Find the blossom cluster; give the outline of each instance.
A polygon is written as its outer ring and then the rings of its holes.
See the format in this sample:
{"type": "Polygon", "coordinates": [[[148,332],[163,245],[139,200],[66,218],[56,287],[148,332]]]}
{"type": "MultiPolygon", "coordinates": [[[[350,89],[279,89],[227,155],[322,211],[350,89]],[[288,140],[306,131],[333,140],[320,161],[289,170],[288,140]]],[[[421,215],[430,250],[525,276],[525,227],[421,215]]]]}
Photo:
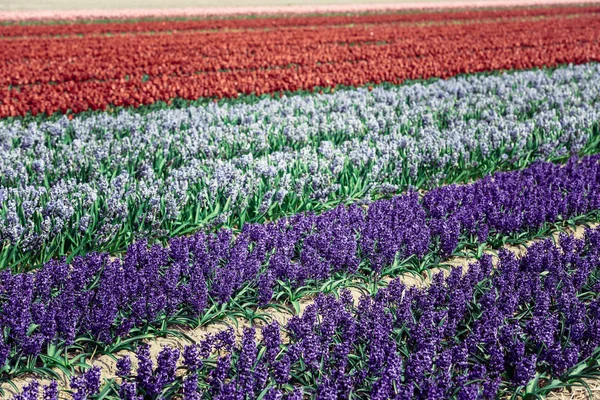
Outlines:
{"type": "MultiPolygon", "coordinates": [[[[357,86],[387,82],[398,84],[410,79],[446,78],[465,73],[546,67],[599,61],[600,18],[597,7],[569,7],[565,9],[541,8],[532,13],[515,10],[488,13],[488,19],[472,12],[472,18],[450,23],[437,18],[448,16],[429,12],[421,22],[400,24],[381,14],[349,17],[354,23],[328,26],[329,16],[313,17],[321,21],[319,29],[310,26],[220,30],[210,31],[162,32],[158,34],[76,35],[64,37],[22,37],[15,40],[0,40],[0,80],[6,89],[0,92],[0,117],[106,110],[111,107],[136,107],[203,98],[235,98],[241,95],[262,95],[344,85],[357,86]]],[[[18,25],[9,25],[0,32],[22,31],[18,25]]],[[[171,25],[163,22],[162,30],[171,25]]]]}
{"type": "Polygon", "coordinates": [[[121,251],[135,239],[171,236],[222,223],[230,226],[273,219],[306,210],[322,211],[349,200],[371,200],[406,190],[477,178],[492,170],[520,168],[537,159],[553,159],[591,150],[599,141],[600,99],[600,65],[588,65],[560,68],[552,72],[532,71],[492,76],[473,76],[399,87],[339,91],[333,94],[262,100],[253,104],[236,103],[157,111],[146,115],[124,112],[115,116],[103,113],[94,116],[26,124],[18,121],[0,123],[0,242],[4,243],[3,260],[35,264],[55,256],[84,253],[91,250],[121,251]]]}
{"type": "MultiPolygon", "coordinates": [[[[247,328],[237,344],[232,329],[209,335],[197,344],[186,346],[183,352],[166,347],[160,352],[155,366],[146,345],[141,345],[137,353],[138,368],[133,372],[129,356],[118,361],[119,383],[112,383],[111,391],[126,400],[169,398],[179,393],[184,400],[257,398],[260,394],[266,399],[302,399],[303,395],[318,399],[362,398],[369,399],[494,399],[511,389],[532,396],[543,393],[543,387],[529,384],[538,373],[548,379],[567,379],[575,365],[582,372],[600,344],[600,274],[600,229],[589,229],[581,240],[562,233],[558,245],[549,239],[531,245],[523,258],[503,249],[495,268],[489,255],[470,265],[466,273],[458,266],[445,278],[442,273],[437,274],[428,288],[406,287],[400,280],[395,280],[372,297],[364,295],[356,305],[350,292],[342,291],[339,298],[320,294],[301,316],[295,316],[284,327],[285,336],[276,321],[262,328],[262,338],[258,341],[254,328],[247,328]],[[182,357],[182,373],[175,374],[182,357]]],[[[80,391],[91,386],[99,391],[92,368],[83,377],[74,379],[80,391]]]]}
{"type": "Polygon", "coordinates": [[[34,272],[14,274],[6,271],[0,273],[0,325],[5,327],[0,338],[0,365],[17,362],[23,357],[41,355],[48,344],[72,344],[78,337],[89,336],[100,342],[108,343],[125,336],[134,328],[175,316],[201,317],[213,303],[225,304],[245,287],[254,287],[259,304],[269,304],[280,280],[295,285],[327,279],[337,273],[354,273],[363,268],[377,272],[399,260],[434,253],[446,258],[461,243],[474,236],[476,244],[495,234],[510,235],[600,210],[600,156],[590,156],[580,160],[573,157],[565,166],[539,162],[522,171],[501,172],[468,185],[453,185],[434,189],[421,198],[414,192],[372,203],[367,210],[357,205],[341,206],[323,214],[305,213],[266,224],[248,224],[236,235],[224,228],[215,233],[201,232],[191,236],[172,238],[167,246],[149,246],[145,240],[133,244],[121,258],[110,258],[108,253],[92,253],[68,263],[63,260],[52,260],[34,272]]]}
{"type": "Polygon", "coordinates": [[[75,400],[154,400],[451,399],[541,398],[554,390],[600,376],[600,227],[589,227],[600,222],[600,6],[551,7],[270,17],[0,24],[0,397],[6,396],[6,383],[16,389],[24,377],[28,383],[13,400],[57,400],[68,392],[75,400]],[[163,347],[154,357],[147,339],[175,338],[179,347],[163,347]],[[96,355],[113,357],[117,369],[105,380],[96,355]],[[214,324],[243,319],[249,328],[214,330],[214,324]],[[508,245],[526,246],[519,256],[508,245]]]}

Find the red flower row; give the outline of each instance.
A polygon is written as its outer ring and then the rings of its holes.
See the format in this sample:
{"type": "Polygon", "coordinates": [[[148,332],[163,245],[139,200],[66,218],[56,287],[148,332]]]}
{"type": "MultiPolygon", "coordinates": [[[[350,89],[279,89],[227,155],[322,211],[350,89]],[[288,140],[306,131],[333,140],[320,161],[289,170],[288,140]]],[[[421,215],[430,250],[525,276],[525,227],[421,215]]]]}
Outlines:
{"type": "Polygon", "coordinates": [[[27,113],[79,112],[90,109],[105,109],[109,106],[137,106],[174,98],[195,99],[202,97],[236,97],[239,93],[258,94],[305,89],[339,84],[360,85],[385,81],[399,83],[407,79],[446,77],[462,73],[503,69],[517,69],[600,60],[600,15],[586,14],[567,18],[554,16],[540,19],[488,21],[420,26],[400,26],[389,23],[381,23],[374,26],[348,26],[328,27],[317,30],[310,28],[222,32],[102,37],[89,37],[62,39],[0,40],[0,80],[5,87],[0,93],[0,117],[23,115],[27,113]]]}
{"type": "MultiPolygon", "coordinates": [[[[523,23],[506,21],[493,23],[474,23],[455,26],[433,26],[404,27],[388,24],[342,28],[330,27],[318,30],[305,28],[249,32],[190,33],[173,35],[110,37],[92,37],[64,40],[44,39],[2,43],[5,49],[0,56],[0,86],[51,83],[121,80],[142,81],[152,77],[186,76],[200,73],[248,71],[291,67],[310,67],[320,64],[367,61],[373,57],[392,56],[402,59],[429,56],[450,50],[446,46],[438,48],[430,45],[454,41],[452,52],[471,49],[472,44],[464,39],[477,40],[482,48],[543,45],[556,43],[556,37],[544,37],[542,42],[532,41],[527,33],[523,34],[523,23]],[[506,33],[501,37],[495,35],[498,30],[506,33]]],[[[561,40],[582,41],[590,39],[588,30],[579,30],[561,40]]],[[[577,22],[583,26],[589,20],[596,21],[600,15],[582,16],[577,22]]],[[[556,26],[569,29],[572,23],[565,19],[555,19],[556,26]]]]}
{"type": "Polygon", "coordinates": [[[406,23],[439,21],[518,17],[553,16],[573,14],[594,13],[600,12],[600,7],[595,6],[572,6],[564,7],[516,8],[511,9],[419,12],[403,12],[384,14],[342,15],[300,16],[218,19],[157,20],[130,22],[50,24],[32,25],[0,25],[0,36],[9,37],[32,36],[79,35],[114,33],[163,32],[198,30],[231,29],[255,29],[355,24],[406,23]]]}

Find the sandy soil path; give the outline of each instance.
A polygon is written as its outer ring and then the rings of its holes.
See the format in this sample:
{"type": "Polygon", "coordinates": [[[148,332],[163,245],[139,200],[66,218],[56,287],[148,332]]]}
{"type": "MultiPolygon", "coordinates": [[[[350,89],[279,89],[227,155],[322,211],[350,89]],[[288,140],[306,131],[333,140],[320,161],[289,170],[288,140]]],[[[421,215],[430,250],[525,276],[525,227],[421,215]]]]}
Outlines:
{"type": "MultiPolygon", "coordinates": [[[[0,0],[0,21],[15,21],[45,19],[116,18],[166,17],[255,14],[299,13],[354,12],[385,10],[436,9],[467,7],[496,7],[567,4],[580,4],[583,0],[415,0],[376,0],[371,2],[363,0],[222,0],[218,1],[212,0],[131,0],[125,2],[120,0],[0,0]]],[[[600,0],[588,0],[585,4],[600,4],[600,0]]]]}

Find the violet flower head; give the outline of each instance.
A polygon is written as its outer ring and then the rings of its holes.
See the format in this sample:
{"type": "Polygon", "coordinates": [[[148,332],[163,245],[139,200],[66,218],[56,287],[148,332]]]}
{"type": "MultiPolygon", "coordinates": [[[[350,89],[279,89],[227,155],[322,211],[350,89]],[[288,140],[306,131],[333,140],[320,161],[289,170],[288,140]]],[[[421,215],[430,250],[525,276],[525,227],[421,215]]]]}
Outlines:
{"type": "Polygon", "coordinates": [[[184,347],[183,356],[183,364],[190,372],[194,372],[198,370],[202,365],[202,361],[200,358],[200,351],[198,345],[189,345],[184,347]]]}
{"type": "Polygon", "coordinates": [[[183,382],[183,400],[201,400],[201,395],[198,390],[198,376],[193,371],[190,375],[186,376],[183,382]]]}
{"type": "Polygon", "coordinates": [[[13,395],[13,400],[37,400],[39,395],[39,384],[37,381],[33,381],[23,388],[21,393],[14,396],[13,395]]]}
{"type": "Polygon", "coordinates": [[[130,375],[132,366],[130,357],[128,356],[124,356],[118,360],[116,364],[117,370],[116,372],[117,376],[121,377],[125,377],[130,375]]]}
{"type": "Polygon", "coordinates": [[[283,398],[283,394],[279,389],[275,388],[270,388],[267,392],[263,398],[266,400],[280,400],[283,398]]]}
{"type": "Polygon", "coordinates": [[[137,387],[136,383],[132,382],[124,382],[120,385],[119,390],[119,395],[122,400],[143,400],[143,396],[141,395],[137,396],[137,387]]]}
{"type": "Polygon", "coordinates": [[[46,386],[43,387],[43,400],[58,400],[59,393],[58,384],[56,381],[52,381],[51,383],[46,386]]]}

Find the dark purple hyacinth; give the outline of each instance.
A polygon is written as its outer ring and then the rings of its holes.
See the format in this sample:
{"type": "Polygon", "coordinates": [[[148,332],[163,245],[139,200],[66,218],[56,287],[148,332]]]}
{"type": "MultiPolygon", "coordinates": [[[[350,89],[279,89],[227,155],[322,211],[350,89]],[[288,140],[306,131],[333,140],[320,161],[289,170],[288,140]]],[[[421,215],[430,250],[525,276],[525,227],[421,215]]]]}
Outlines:
{"type": "Polygon", "coordinates": [[[43,400],[58,400],[59,391],[57,382],[54,381],[49,384],[50,385],[44,386],[43,395],[43,400]]]}
{"type": "Polygon", "coordinates": [[[23,388],[21,393],[13,397],[13,400],[38,400],[39,394],[39,384],[37,381],[33,381],[24,387],[23,388]]]}
{"type": "MultiPolygon", "coordinates": [[[[136,379],[135,381],[136,387],[142,390],[144,394],[152,398],[158,397],[163,388],[175,381],[177,362],[180,356],[180,351],[177,349],[172,349],[166,346],[158,355],[155,369],[154,364],[151,358],[149,347],[147,344],[141,344],[138,350],[138,366],[136,379]]],[[[123,388],[123,391],[131,390],[131,386],[127,385],[123,388]]],[[[122,358],[120,361],[121,365],[129,363],[122,358]]]]}
{"type": "MultiPolygon", "coordinates": [[[[0,272],[0,325],[8,336],[0,338],[0,362],[9,357],[9,364],[24,356],[40,354],[49,343],[64,341],[70,343],[83,334],[107,343],[127,334],[131,329],[175,314],[196,317],[202,316],[211,298],[220,303],[227,301],[247,284],[256,287],[258,300],[263,305],[270,301],[278,280],[299,284],[312,279],[325,279],[337,272],[355,273],[359,267],[379,271],[398,259],[434,252],[447,256],[454,251],[462,237],[473,237],[483,241],[490,235],[515,233],[530,228],[539,228],[542,224],[581,215],[600,208],[600,155],[580,159],[573,158],[564,166],[540,162],[522,171],[499,173],[469,185],[453,185],[432,190],[421,198],[413,193],[375,202],[366,210],[358,206],[341,206],[320,215],[309,213],[289,217],[267,224],[246,224],[237,236],[225,228],[213,234],[200,232],[192,236],[171,239],[168,246],[154,245],[141,241],[131,246],[122,258],[111,260],[107,254],[93,254],[74,258],[70,264],[57,260],[51,261],[35,272],[12,275],[8,272],[0,272]]],[[[465,312],[458,296],[444,328],[447,335],[460,329],[457,322],[465,312]]],[[[553,326],[556,321],[537,319],[524,329],[536,330],[553,326]]],[[[526,375],[527,366],[524,360],[518,371],[526,375]]],[[[335,382],[323,382],[325,394],[335,382]]],[[[539,342],[552,345],[548,338],[538,337],[539,342]]],[[[384,361],[374,358],[372,363],[384,365],[384,361]]],[[[565,305],[566,310],[576,309],[575,305],[565,305]]],[[[504,307],[510,307],[512,299],[508,299],[504,307]]],[[[315,352],[320,346],[314,342],[315,352]]],[[[162,379],[170,380],[168,373],[162,379]]]]}
{"type": "Polygon", "coordinates": [[[126,377],[130,375],[132,366],[131,364],[131,360],[129,356],[126,356],[119,359],[116,364],[117,369],[116,374],[119,377],[126,377]]]}
{"type": "MultiPolygon", "coordinates": [[[[136,374],[110,390],[126,399],[170,397],[176,395],[192,400],[203,398],[232,399],[256,398],[261,395],[268,399],[302,399],[302,393],[317,399],[342,399],[350,397],[365,399],[494,399],[518,391],[520,396],[538,372],[556,379],[567,376],[570,368],[592,356],[598,357],[596,350],[600,345],[600,229],[587,229],[583,240],[562,234],[557,245],[550,239],[531,245],[526,255],[520,258],[507,251],[500,251],[498,263],[495,268],[489,255],[470,265],[465,275],[458,266],[446,277],[438,273],[428,288],[407,287],[399,280],[394,280],[372,297],[363,296],[355,306],[348,291],[337,297],[320,294],[301,316],[292,317],[285,328],[287,339],[283,340],[277,322],[262,327],[262,340],[257,340],[254,328],[246,329],[240,342],[235,342],[232,330],[210,335],[197,345],[187,347],[183,353],[183,372],[176,377],[174,368],[180,356],[178,350],[163,348],[154,369],[147,345],[140,346],[137,355],[139,367],[136,374]],[[200,386],[207,388],[207,393],[200,393],[200,386]]],[[[76,381],[75,388],[87,393],[98,390],[93,368],[76,381]]],[[[120,369],[127,370],[128,361],[119,361],[120,369]]],[[[32,385],[19,398],[38,389],[32,385]]]]}
{"type": "Polygon", "coordinates": [[[70,387],[74,390],[73,397],[74,400],[84,400],[91,396],[95,395],[99,392],[101,383],[101,372],[100,367],[94,366],[88,370],[81,376],[76,376],[71,378],[70,387]]]}

